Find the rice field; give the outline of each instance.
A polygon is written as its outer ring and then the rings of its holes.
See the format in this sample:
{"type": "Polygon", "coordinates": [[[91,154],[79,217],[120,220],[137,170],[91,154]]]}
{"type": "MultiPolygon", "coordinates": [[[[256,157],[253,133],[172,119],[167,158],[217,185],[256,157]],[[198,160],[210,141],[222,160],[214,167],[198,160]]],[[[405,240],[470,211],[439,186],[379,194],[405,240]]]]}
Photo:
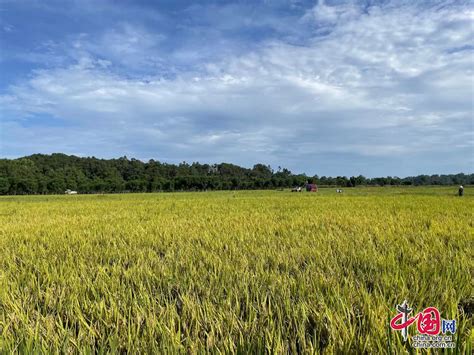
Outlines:
{"type": "Polygon", "coordinates": [[[323,189],[317,193],[291,193],[287,191],[178,193],[144,194],[0,197],[0,353],[218,353],[412,353],[411,342],[404,342],[400,333],[389,329],[389,319],[396,315],[395,305],[405,300],[418,311],[430,306],[438,307],[443,318],[457,320],[456,347],[451,353],[472,353],[474,339],[473,322],[474,286],[474,192],[468,187],[463,198],[456,197],[456,188],[355,188],[336,195],[335,189],[323,189]]]}

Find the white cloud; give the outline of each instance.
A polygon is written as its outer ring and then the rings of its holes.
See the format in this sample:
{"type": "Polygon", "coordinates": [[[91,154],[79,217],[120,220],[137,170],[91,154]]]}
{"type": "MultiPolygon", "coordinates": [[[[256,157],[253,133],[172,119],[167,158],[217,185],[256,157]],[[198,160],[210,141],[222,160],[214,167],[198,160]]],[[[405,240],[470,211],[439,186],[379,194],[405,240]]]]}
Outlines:
{"type": "Polygon", "coordinates": [[[356,18],[361,15],[361,9],[356,5],[351,3],[345,4],[338,6],[327,6],[324,0],[319,0],[317,5],[307,12],[302,18],[302,22],[314,22],[318,26],[325,26],[334,25],[341,22],[345,22],[350,21],[356,18]]]}

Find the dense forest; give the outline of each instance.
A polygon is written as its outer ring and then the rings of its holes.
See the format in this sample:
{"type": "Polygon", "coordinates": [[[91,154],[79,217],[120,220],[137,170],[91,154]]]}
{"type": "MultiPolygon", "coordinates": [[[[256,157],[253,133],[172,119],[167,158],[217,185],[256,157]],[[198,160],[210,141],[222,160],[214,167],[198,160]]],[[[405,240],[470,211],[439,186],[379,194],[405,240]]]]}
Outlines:
{"type": "Polygon", "coordinates": [[[17,159],[0,159],[0,194],[46,194],[63,193],[67,189],[75,190],[81,193],[100,193],[174,191],[224,190],[235,189],[272,189],[302,186],[308,181],[323,186],[351,187],[361,185],[433,185],[474,184],[474,174],[440,175],[424,175],[403,178],[393,177],[367,178],[360,176],[344,177],[308,176],[304,174],[294,174],[287,169],[279,167],[276,171],[264,164],[256,164],[250,169],[226,163],[212,165],[196,163],[189,164],[184,162],[177,165],[164,163],[152,160],[145,162],[125,157],[107,160],[92,157],[84,158],[59,154],[46,155],[37,154],[17,159]]]}

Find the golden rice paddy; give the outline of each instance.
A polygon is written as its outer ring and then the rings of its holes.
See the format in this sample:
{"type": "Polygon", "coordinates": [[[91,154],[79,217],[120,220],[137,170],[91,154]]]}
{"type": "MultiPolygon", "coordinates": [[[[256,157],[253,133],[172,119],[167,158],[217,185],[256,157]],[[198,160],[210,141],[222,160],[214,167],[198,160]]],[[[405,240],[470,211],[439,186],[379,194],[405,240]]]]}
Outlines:
{"type": "MultiPolygon", "coordinates": [[[[90,353],[94,352],[169,353],[264,353],[401,353],[410,351],[410,341],[405,343],[400,333],[389,329],[389,320],[396,315],[395,305],[405,300],[417,311],[429,306],[439,307],[442,318],[458,320],[453,353],[471,353],[474,336],[472,321],[474,265],[474,201],[469,187],[464,198],[456,197],[454,188],[356,188],[337,195],[333,189],[323,189],[317,193],[293,193],[282,191],[7,197],[0,198],[0,353],[90,353]]],[[[410,327],[410,334],[414,334],[417,327],[410,327]]]]}

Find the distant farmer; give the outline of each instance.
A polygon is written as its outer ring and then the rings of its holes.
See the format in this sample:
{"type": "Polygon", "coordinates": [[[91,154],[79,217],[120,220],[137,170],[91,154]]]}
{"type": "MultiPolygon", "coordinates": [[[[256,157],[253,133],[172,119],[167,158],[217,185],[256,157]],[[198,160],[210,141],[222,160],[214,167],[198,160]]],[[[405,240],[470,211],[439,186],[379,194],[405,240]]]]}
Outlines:
{"type": "Polygon", "coordinates": [[[459,196],[463,196],[464,194],[464,187],[461,185],[460,185],[458,190],[458,194],[459,196]]]}

